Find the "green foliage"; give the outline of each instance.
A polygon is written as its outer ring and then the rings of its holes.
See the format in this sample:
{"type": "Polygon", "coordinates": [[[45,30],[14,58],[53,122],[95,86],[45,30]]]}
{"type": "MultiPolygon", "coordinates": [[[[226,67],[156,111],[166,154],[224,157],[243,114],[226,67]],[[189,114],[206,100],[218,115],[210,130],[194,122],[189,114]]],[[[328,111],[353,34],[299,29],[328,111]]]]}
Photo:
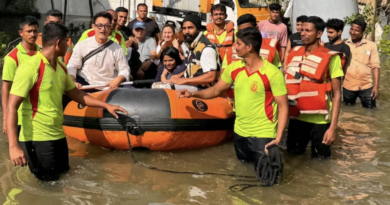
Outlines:
{"type": "Polygon", "coordinates": [[[6,54],[5,52],[6,52],[7,43],[9,42],[9,37],[6,33],[2,32],[0,32],[0,69],[2,69],[3,65],[3,59],[6,54]]]}
{"type": "Polygon", "coordinates": [[[73,23],[69,23],[68,27],[69,31],[69,36],[72,37],[77,37],[81,36],[82,32],[84,32],[86,29],[85,23],[80,24],[80,22],[76,27],[73,23]]]}
{"type": "Polygon", "coordinates": [[[378,46],[378,49],[380,49],[382,57],[383,56],[390,56],[390,40],[389,36],[390,32],[390,25],[386,25],[383,29],[384,32],[383,33],[382,37],[378,46]]]}
{"type": "Polygon", "coordinates": [[[3,16],[15,15],[18,16],[32,15],[38,17],[40,17],[40,14],[38,10],[35,6],[35,1],[37,0],[9,0],[11,1],[6,1],[4,8],[1,8],[0,14],[3,16]]]}
{"type": "Polygon", "coordinates": [[[345,24],[350,25],[351,25],[353,21],[360,18],[365,19],[365,20],[367,23],[367,28],[365,32],[366,37],[369,33],[375,32],[375,25],[376,23],[380,23],[379,17],[371,4],[367,4],[369,5],[366,5],[362,13],[353,14],[344,18],[345,24]]]}

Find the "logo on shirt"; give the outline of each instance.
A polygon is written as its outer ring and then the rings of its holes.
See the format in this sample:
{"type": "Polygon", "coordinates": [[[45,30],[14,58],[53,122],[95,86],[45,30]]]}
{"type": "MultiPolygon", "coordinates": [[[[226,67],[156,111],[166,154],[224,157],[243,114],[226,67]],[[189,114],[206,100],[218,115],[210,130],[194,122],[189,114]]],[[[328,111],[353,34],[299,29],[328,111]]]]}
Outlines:
{"type": "Polygon", "coordinates": [[[200,100],[193,100],[192,103],[195,109],[196,109],[201,112],[204,112],[208,110],[208,108],[207,104],[200,100]]]}
{"type": "Polygon", "coordinates": [[[250,87],[250,88],[252,92],[256,92],[258,89],[258,82],[254,81],[253,81],[250,87]]]}

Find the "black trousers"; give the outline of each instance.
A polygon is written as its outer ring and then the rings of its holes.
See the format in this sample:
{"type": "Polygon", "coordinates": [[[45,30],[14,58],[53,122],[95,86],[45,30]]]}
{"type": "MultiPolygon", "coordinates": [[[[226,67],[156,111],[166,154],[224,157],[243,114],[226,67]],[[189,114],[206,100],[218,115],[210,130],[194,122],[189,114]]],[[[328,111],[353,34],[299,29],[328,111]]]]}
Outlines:
{"type": "Polygon", "coordinates": [[[322,143],[325,133],[329,128],[331,124],[316,124],[305,122],[298,120],[290,120],[288,128],[287,145],[287,149],[289,153],[296,154],[301,154],[305,153],[307,147],[309,142],[311,142],[311,151],[313,157],[322,158],[330,158],[331,154],[331,147],[322,143]]]}
{"type": "Polygon", "coordinates": [[[376,104],[375,100],[371,97],[371,95],[373,88],[365,89],[367,90],[351,91],[344,88],[343,89],[343,98],[344,102],[347,106],[349,104],[353,105],[356,104],[356,100],[359,96],[359,98],[363,107],[368,108],[376,108],[376,104]]]}
{"type": "Polygon", "coordinates": [[[19,142],[19,144],[24,153],[30,170],[39,180],[46,181],[55,181],[59,179],[61,174],[66,173],[70,169],[69,164],[68,146],[65,138],[59,140],[45,141],[37,141],[19,142]]]}
{"type": "Polygon", "coordinates": [[[265,154],[265,145],[275,139],[273,138],[263,138],[247,137],[243,137],[239,135],[236,133],[234,133],[233,138],[236,154],[238,159],[243,162],[254,163],[255,167],[257,167],[258,159],[259,161],[260,156],[265,154]]]}

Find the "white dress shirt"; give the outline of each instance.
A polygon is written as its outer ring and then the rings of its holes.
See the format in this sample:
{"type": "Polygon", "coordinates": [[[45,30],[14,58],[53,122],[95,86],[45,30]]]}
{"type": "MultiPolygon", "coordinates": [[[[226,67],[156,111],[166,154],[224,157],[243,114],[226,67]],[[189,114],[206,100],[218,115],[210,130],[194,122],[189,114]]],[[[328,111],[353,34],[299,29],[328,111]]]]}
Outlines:
{"type": "Polygon", "coordinates": [[[95,37],[91,37],[75,45],[72,55],[67,66],[70,75],[76,77],[76,73],[77,74],[82,77],[91,85],[96,85],[107,84],[114,79],[120,75],[125,77],[126,81],[129,81],[130,69],[123,48],[118,44],[114,42],[109,46],[101,52],[95,55],[86,61],[82,69],[80,69],[82,64],[82,59],[88,54],[102,45],[96,41],[95,37]]]}

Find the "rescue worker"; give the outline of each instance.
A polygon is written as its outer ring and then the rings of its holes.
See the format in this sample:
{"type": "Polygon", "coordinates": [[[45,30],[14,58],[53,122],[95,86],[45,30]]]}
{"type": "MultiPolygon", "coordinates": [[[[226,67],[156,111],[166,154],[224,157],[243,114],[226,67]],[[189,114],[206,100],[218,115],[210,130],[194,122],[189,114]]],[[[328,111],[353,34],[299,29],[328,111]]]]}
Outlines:
{"type": "Polygon", "coordinates": [[[7,121],[9,148],[10,158],[15,166],[24,166],[28,165],[30,170],[38,180],[49,181],[54,181],[59,179],[61,175],[69,170],[69,159],[67,141],[62,126],[63,121],[62,102],[63,92],[73,100],[84,105],[103,108],[108,110],[115,118],[119,118],[117,112],[122,112],[127,115],[128,113],[121,107],[108,104],[94,98],[82,91],[77,89],[67,71],[66,65],[57,58],[65,55],[67,48],[68,30],[63,24],[50,23],[44,26],[42,38],[43,49],[19,67],[16,72],[13,86],[11,90],[8,104],[7,121]],[[17,134],[17,123],[18,119],[17,110],[21,105],[22,115],[22,129],[18,138],[17,134]]]}
{"type": "MultiPolygon", "coordinates": [[[[260,52],[260,56],[264,57],[268,62],[272,62],[272,64],[278,67],[280,66],[279,54],[277,50],[277,39],[270,39],[263,36],[267,34],[261,32],[262,36],[262,42],[260,52]]],[[[256,19],[254,15],[250,14],[247,14],[240,16],[237,21],[238,29],[239,31],[249,27],[256,28],[256,19]]],[[[232,62],[233,62],[241,60],[243,59],[237,55],[237,51],[236,51],[233,46],[233,53],[232,62]]],[[[234,100],[234,90],[230,89],[227,92],[227,97],[231,99],[232,100],[234,100]]],[[[224,67],[223,66],[222,69],[222,73],[224,69],[224,67]]]]}
{"type": "MultiPolygon", "coordinates": [[[[109,39],[120,45],[124,50],[126,57],[128,54],[126,44],[126,39],[123,37],[121,32],[116,30],[115,30],[117,22],[117,14],[114,10],[110,9],[106,10],[106,12],[110,14],[111,14],[112,18],[111,27],[111,34],[109,37],[109,39]]],[[[95,35],[95,31],[92,27],[91,29],[85,31],[82,35],[78,41],[78,43],[79,43],[84,40],[95,35]]]]}
{"type": "Polygon", "coordinates": [[[185,40],[186,43],[182,43],[182,48],[186,58],[187,62],[187,67],[186,71],[180,74],[172,76],[172,77],[168,82],[175,83],[176,89],[180,89],[181,85],[186,85],[185,88],[193,90],[203,89],[212,86],[216,82],[217,78],[217,73],[220,69],[220,59],[217,53],[217,49],[215,45],[211,43],[209,39],[205,37],[201,31],[201,21],[200,17],[193,15],[187,15],[184,19],[182,29],[185,40]]]}
{"type": "Polygon", "coordinates": [[[206,29],[203,34],[216,46],[222,62],[222,68],[226,68],[232,61],[233,47],[234,42],[235,44],[235,36],[234,23],[230,21],[226,21],[227,15],[226,10],[226,6],[221,4],[216,4],[211,7],[211,17],[214,22],[207,24],[206,29]]]}
{"type": "Polygon", "coordinates": [[[330,145],[334,142],[341,102],[341,78],[344,74],[343,73],[340,56],[344,56],[340,53],[332,51],[320,45],[319,41],[325,29],[325,22],[320,18],[312,15],[303,25],[303,29],[301,34],[304,47],[300,46],[294,47],[290,52],[285,65],[286,81],[290,106],[290,116],[296,116],[297,120],[291,120],[288,127],[287,148],[290,153],[297,154],[303,154],[310,140],[311,142],[312,157],[323,158],[330,158],[331,154],[331,149],[330,145]]]}
{"type": "Polygon", "coordinates": [[[177,91],[178,98],[189,98],[191,97],[205,99],[209,99],[217,97],[228,90],[234,84],[238,89],[235,90],[237,97],[235,105],[236,109],[236,116],[233,139],[237,157],[240,161],[254,163],[256,169],[260,156],[267,154],[267,148],[272,145],[278,145],[281,139],[288,120],[288,107],[287,92],[283,74],[278,68],[270,63],[263,57],[258,55],[261,45],[262,38],[260,32],[255,28],[247,28],[237,32],[237,42],[235,46],[237,53],[242,59],[231,64],[225,70],[217,84],[212,87],[202,91],[192,92],[185,90],[177,91]]]}
{"type": "MultiPolygon", "coordinates": [[[[19,26],[19,34],[22,38],[22,42],[17,45],[13,50],[4,57],[4,61],[2,79],[2,97],[3,119],[3,133],[7,135],[7,128],[6,124],[7,120],[8,101],[9,95],[14,79],[15,73],[18,67],[37,53],[40,49],[36,42],[38,35],[39,24],[36,18],[31,16],[26,16],[21,19],[19,26]]],[[[21,110],[18,111],[19,119],[21,119],[21,110]]],[[[21,126],[21,121],[19,121],[18,125],[21,126]]]]}
{"type": "MultiPolygon", "coordinates": [[[[46,14],[46,19],[44,25],[48,24],[49,23],[55,23],[64,24],[63,20],[63,16],[62,12],[56,9],[51,9],[53,10],[49,10],[46,14]]],[[[61,57],[61,60],[67,65],[71,56],[73,51],[74,45],[71,38],[69,38],[67,42],[68,45],[68,49],[66,55],[63,57],[61,57]]],[[[38,38],[36,42],[42,50],[42,33],[39,33],[38,38]]]]}
{"type": "MultiPolygon", "coordinates": [[[[277,49],[278,45],[279,44],[277,39],[273,39],[269,38],[268,37],[266,33],[261,32],[262,34],[262,42],[261,46],[260,55],[264,57],[267,61],[273,64],[278,67],[280,66],[280,60],[279,53],[277,49]]],[[[238,30],[242,30],[248,27],[251,27],[256,28],[256,18],[254,15],[250,14],[246,14],[241,16],[240,16],[237,21],[238,30]]],[[[235,51],[233,48],[233,61],[236,61],[236,57],[239,61],[240,59],[241,58],[237,56],[235,51]]]]}

